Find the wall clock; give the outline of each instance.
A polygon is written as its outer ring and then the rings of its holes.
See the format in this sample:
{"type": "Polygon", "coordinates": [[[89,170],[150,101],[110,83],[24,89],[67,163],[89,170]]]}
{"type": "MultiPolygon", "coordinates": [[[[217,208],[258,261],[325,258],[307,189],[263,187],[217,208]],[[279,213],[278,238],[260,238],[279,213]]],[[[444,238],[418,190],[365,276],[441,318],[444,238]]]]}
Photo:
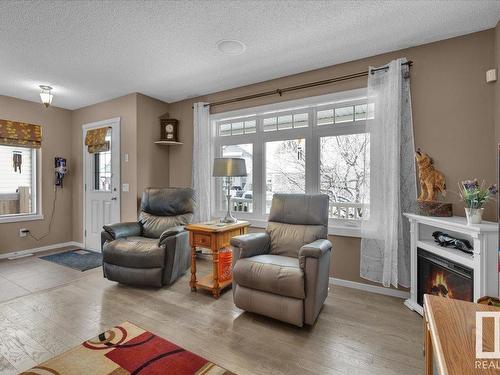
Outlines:
{"type": "Polygon", "coordinates": [[[160,120],[161,128],[161,140],[164,141],[178,142],[178,127],[179,121],[176,119],[162,119],[160,120]]]}

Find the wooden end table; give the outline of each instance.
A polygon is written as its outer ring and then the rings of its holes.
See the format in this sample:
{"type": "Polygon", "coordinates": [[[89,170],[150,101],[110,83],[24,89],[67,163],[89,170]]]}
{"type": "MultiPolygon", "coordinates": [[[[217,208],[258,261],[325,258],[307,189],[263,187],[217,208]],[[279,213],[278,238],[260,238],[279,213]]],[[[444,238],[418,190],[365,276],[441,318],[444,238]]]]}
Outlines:
{"type": "Polygon", "coordinates": [[[221,291],[232,284],[232,279],[220,282],[218,273],[219,267],[219,250],[230,245],[231,238],[239,235],[246,234],[250,223],[246,221],[240,221],[230,224],[222,224],[215,222],[192,224],[187,225],[185,228],[189,233],[189,237],[191,249],[191,275],[190,286],[192,291],[196,291],[198,287],[204,289],[211,291],[215,299],[219,298],[221,291]],[[213,263],[212,274],[209,274],[197,280],[196,273],[196,247],[201,247],[210,249],[213,257],[213,263]]]}

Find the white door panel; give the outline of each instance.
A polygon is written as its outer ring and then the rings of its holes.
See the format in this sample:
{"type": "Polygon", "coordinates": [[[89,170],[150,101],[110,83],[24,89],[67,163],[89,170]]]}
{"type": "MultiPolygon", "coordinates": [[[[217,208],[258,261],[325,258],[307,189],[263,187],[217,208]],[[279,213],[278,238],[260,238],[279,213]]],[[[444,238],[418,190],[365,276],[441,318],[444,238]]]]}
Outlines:
{"type": "Polygon", "coordinates": [[[98,153],[89,153],[85,144],[83,153],[84,161],[84,218],[84,238],[85,248],[96,251],[100,251],[100,236],[103,225],[116,223],[120,221],[120,126],[119,118],[107,121],[102,121],[97,123],[89,124],[83,126],[83,139],[88,129],[107,127],[109,128],[106,140],[110,142],[110,150],[98,153]]]}
{"type": "Polygon", "coordinates": [[[113,224],[112,223],[112,205],[113,207],[112,201],[103,201],[103,225],[113,224]]]}
{"type": "Polygon", "coordinates": [[[99,226],[99,209],[100,204],[99,200],[96,200],[92,199],[91,202],[91,209],[90,213],[91,223],[91,234],[95,234],[98,230],[99,226]]]}

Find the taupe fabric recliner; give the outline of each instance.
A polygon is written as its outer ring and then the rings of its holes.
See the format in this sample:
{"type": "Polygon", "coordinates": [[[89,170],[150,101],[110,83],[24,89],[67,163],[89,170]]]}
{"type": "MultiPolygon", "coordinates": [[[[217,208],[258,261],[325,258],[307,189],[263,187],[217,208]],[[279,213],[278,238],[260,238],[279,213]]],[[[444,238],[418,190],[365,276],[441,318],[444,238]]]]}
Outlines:
{"type": "Polygon", "coordinates": [[[171,284],[190,268],[190,252],[188,232],[183,227],[192,220],[195,203],[195,193],[193,189],[187,188],[149,188],[143,192],[141,202],[141,209],[138,222],[127,222],[104,226],[101,236],[104,275],[107,279],[130,285],[160,286],[171,284]]]}
{"type": "Polygon", "coordinates": [[[233,237],[231,243],[233,250],[233,297],[235,305],[242,309],[267,316],[299,326],[314,324],[328,293],[330,256],[332,245],[327,239],[329,197],[325,195],[285,194],[274,194],[266,233],[254,233],[233,237]]]}

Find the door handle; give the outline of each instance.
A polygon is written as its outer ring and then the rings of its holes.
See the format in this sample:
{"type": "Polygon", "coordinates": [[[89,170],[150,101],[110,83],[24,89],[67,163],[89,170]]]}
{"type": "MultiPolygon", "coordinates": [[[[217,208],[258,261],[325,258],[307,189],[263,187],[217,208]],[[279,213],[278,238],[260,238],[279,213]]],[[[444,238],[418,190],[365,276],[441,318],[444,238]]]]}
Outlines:
{"type": "Polygon", "coordinates": [[[112,197],[111,200],[117,200],[117,198],[116,197],[112,197]]]}

